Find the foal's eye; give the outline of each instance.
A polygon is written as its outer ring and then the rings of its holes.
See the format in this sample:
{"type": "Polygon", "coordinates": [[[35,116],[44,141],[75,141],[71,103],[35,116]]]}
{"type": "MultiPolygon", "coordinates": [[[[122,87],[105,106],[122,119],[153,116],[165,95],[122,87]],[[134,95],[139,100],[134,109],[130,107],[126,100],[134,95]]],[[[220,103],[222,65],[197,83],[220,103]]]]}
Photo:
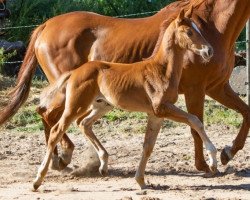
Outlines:
{"type": "Polygon", "coordinates": [[[188,29],[187,34],[189,37],[193,35],[193,33],[190,29],[189,31],[188,29]]]}

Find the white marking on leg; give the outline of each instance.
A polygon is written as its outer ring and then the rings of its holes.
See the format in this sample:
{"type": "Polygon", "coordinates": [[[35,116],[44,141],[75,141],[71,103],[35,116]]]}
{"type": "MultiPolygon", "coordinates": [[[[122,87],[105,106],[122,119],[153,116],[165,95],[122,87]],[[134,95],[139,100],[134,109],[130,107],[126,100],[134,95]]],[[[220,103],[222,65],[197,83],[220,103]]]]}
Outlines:
{"type": "Polygon", "coordinates": [[[212,143],[211,141],[208,141],[204,143],[205,145],[205,147],[209,157],[209,166],[213,168],[211,169],[217,169],[217,159],[216,157],[217,151],[215,147],[212,143]]]}

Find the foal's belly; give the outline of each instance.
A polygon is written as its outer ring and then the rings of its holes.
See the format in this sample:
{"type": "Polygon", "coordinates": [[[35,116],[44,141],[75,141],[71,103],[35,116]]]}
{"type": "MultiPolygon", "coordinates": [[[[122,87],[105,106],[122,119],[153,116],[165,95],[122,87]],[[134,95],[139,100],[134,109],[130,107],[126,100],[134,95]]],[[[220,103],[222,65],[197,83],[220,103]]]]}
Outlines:
{"type": "Polygon", "coordinates": [[[102,90],[98,98],[99,98],[111,105],[117,108],[119,108],[123,110],[133,111],[140,112],[153,113],[151,103],[148,98],[146,94],[141,88],[141,90],[137,89],[139,90],[134,89],[136,90],[130,90],[122,92],[110,91],[105,90],[107,91],[102,90]]]}

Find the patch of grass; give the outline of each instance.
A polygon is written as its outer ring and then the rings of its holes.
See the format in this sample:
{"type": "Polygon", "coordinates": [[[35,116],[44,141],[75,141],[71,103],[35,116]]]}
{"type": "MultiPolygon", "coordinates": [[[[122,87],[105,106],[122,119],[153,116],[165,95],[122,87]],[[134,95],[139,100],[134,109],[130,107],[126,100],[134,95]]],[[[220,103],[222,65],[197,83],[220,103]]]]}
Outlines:
{"type": "Polygon", "coordinates": [[[49,84],[47,80],[36,77],[34,79],[33,77],[32,83],[32,87],[36,89],[42,89],[48,86],[49,84]]]}
{"type": "Polygon", "coordinates": [[[218,104],[213,100],[206,100],[205,109],[205,113],[204,118],[205,124],[207,124],[209,126],[215,124],[221,125],[223,124],[239,128],[242,122],[242,116],[238,113],[230,109],[224,107],[219,104],[218,104]]]}
{"type": "MultiPolygon", "coordinates": [[[[39,95],[41,92],[42,88],[46,87],[48,84],[47,80],[34,79],[32,85],[30,97],[26,103],[12,119],[11,121],[6,124],[5,128],[10,129],[14,129],[18,131],[27,132],[32,132],[44,129],[40,116],[36,113],[36,107],[39,102],[39,95]]],[[[205,125],[209,126],[214,124],[232,126],[237,128],[241,126],[242,120],[241,115],[230,109],[224,107],[219,104],[215,101],[210,99],[206,99],[205,105],[204,118],[205,125]]],[[[145,125],[142,126],[137,122],[146,121],[147,117],[146,113],[134,112],[129,112],[118,109],[114,109],[103,117],[107,122],[111,122],[118,123],[128,120],[129,124],[131,122],[131,127],[128,124],[123,131],[130,132],[131,128],[135,131],[132,132],[139,132],[137,133],[145,132],[145,125]]],[[[183,125],[170,120],[165,120],[162,128],[174,128],[183,125]]],[[[6,94],[9,92],[5,90],[0,90],[1,103],[6,102],[6,94]]],[[[177,106],[184,110],[186,110],[184,101],[182,96],[177,103],[177,106]]],[[[73,125],[69,128],[69,132],[80,132],[77,126],[73,125]]],[[[6,82],[5,78],[2,76],[0,76],[0,81],[6,82]]],[[[15,80],[10,79],[8,85],[15,80]]],[[[4,106],[5,104],[1,105],[4,106]]]]}
{"type": "Polygon", "coordinates": [[[117,120],[121,120],[122,121],[128,119],[146,119],[147,117],[148,116],[144,113],[138,112],[131,112],[125,111],[118,109],[113,109],[113,110],[105,115],[104,118],[105,119],[112,122],[117,120]]]}
{"type": "Polygon", "coordinates": [[[26,106],[20,109],[18,113],[11,119],[11,121],[6,124],[6,129],[15,129],[18,131],[33,132],[39,130],[43,130],[43,126],[42,121],[40,116],[36,111],[36,106],[34,105],[30,105],[32,106],[26,106]]]}

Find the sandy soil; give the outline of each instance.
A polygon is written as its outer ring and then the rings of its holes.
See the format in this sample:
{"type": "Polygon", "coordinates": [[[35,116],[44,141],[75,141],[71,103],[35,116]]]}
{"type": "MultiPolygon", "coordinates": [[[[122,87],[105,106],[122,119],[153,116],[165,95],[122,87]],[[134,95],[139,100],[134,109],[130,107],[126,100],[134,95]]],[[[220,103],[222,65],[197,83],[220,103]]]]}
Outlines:
{"type": "MultiPolygon", "coordinates": [[[[224,166],[219,162],[220,175],[213,178],[204,178],[202,173],[198,172],[194,167],[193,144],[193,140],[188,127],[183,125],[169,129],[165,126],[160,133],[153,153],[146,169],[146,179],[148,183],[152,188],[141,192],[133,177],[138,164],[142,149],[143,137],[142,131],[145,125],[145,120],[114,122],[108,124],[105,120],[101,120],[95,126],[95,132],[109,153],[110,157],[109,162],[109,176],[103,178],[97,174],[90,177],[88,175],[79,177],[73,176],[70,172],[75,170],[86,169],[86,163],[93,162],[95,156],[89,147],[87,141],[81,133],[74,133],[69,135],[76,145],[72,162],[67,169],[61,172],[50,170],[46,177],[45,181],[37,192],[32,192],[32,182],[35,177],[38,168],[45,153],[44,137],[43,132],[31,133],[24,133],[9,131],[0,131],[0,199],[40,199],[92,199],[96,200],[103,199],[111,200],[115,199],[131,200],[186,199],[229,199],[233,200],[240,199],[250,199],[250,143],[249,136],[245,146],[228,166],[224,166]]],[[[221,150],[226,144],[231,144],[237,132],[234,128],[230,128],[225,126],[214,126],[206,128],[209,136],[216,146],[219,152],[218,157],[221,150]]]]}

